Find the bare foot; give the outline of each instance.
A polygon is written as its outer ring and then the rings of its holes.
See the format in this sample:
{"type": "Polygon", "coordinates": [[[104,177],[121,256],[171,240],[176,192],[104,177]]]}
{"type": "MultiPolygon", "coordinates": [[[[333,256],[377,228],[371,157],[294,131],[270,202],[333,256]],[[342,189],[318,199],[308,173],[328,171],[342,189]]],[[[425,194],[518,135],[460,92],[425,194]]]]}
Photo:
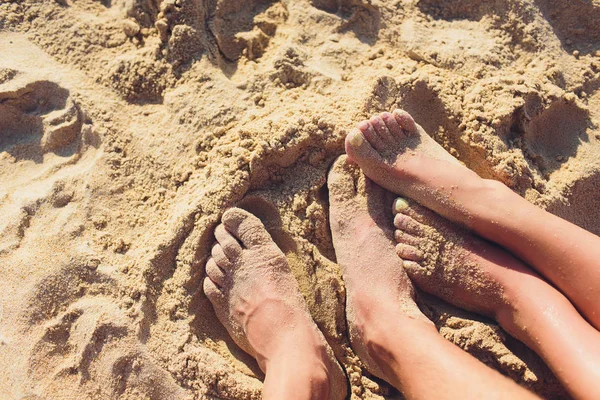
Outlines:
{"type": "Polygon", "coordinates": [[[511,302],[523,288],[519,283],[529,279],[543,281],[532,271],[511,255],[502,249],[478,237],[411,200],[399,198],[394,201],[394,219],[396,246],[396,253],[403,261],[403,266],[413,282],[420,288],[462,308],[495,318],[510,314],[511,302]]]}
{"type": "Polygon", "coordinates": [[[441,337],[434,326],[420,311],[414,301],[414,290],[401,266],[401,261],[394,253],[395,244],[391,224],[393,200],[390,194],[364,176],[357,167],[348,163],[346,156],[341,156],[334,164],[328,176],[330,207],[330,220],[333,242],[338,262],[342,269],[346,290],[346,309],[351,345],[371,373],[392,383],[407,399],[454,398],[458,392],[464,398],[478,399],[483,396],[499,398],[534,398],[512,382],[489,368],[441,337]]]}
{"type": "Polygon", "coordinates": [[[462,198],[486,189],[486,181],[464,166],[437,143],[415,122],[409,113],[396,109],[393,113],[385,112],[368,120],[363,121],[346,137],[346,151],[350,159],[356,162],[367,176],[381,186],[394,193],[411,198],[454,221],[469,225],[474,211],[462,198]]]}
{"type": "Polygon", "coordinates": [[[506,331],[523,342],[540,355],[574,398],[589,399],[599,398],[600,390],[597,383],[600,378],[600,333],[584,320],[566,297],[546,282],[519,260],[503,249],[483,240],[456,226],[413,201],[398,199],[393,203],[397,214],[394,219],[397,254],[403,259],[404,268],[413,282],[421,289],[460,307],[495,318],[506,331]]]}
{"type": "Polygon", "coordinates": [[[600,257],[600,238],[580,228],[533,205],[498,181],[481,178],[474,172],[463,166],[439,145],[404,111],[397,110],[392,113],[383,113],[359,124],[346,138],[346,150],[350,158],[356,162],[368,177],[381,186],[395,193],[412,199],[450,220],[467,226],[479,235],[500,245],[525,262],[549,280],[567,296],[596,328],[600,331],[600,308],[596,300],[600,294],[600,270],[597,266],[597,261],[600,257]]]}
{"type": "Polygon", "coordinates": [[[218,318],[238,345],[245,351],[257,359],[259,365],[266,375],[264,391],[265,398],[301,398],[301,392],[306,391],[310,398],[344,399],[347,391],[347,380],[332,351],[311,317],[284,255],[274,242],[259,219],[242,209],[234,208],[224,212],[221,223],[215,230],[216,243],[206,266],[207,277],[204,281],[204,291],[212,303],[218,318]]]}
{"type": "Polygon", "coordinates": [[[389,193],[365,177],[355,165],[350,165],[344,155],[337,159],[329,173],[328,180],[330,207],[330,224],[337,261],[342,269],[346,292],[346,312],[351,344],[354,350],[372,374],[390,381],[374,359],[377,345],[380,335],[393,320],[395,324],[402,324],[402,320],[407,318],[420,320],[432,324],[421,312],[414,301],[414,289],[401,266],[401,261],[394,253],[395,244],[390,223],[392,217],[391,206],[394,198],[389,193]]]}

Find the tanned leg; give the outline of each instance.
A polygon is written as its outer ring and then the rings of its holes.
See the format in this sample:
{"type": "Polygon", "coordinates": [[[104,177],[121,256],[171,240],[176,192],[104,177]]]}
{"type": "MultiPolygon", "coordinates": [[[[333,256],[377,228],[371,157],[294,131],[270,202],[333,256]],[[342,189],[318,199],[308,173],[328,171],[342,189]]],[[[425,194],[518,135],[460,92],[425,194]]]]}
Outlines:
{"type": "Polygon", "coordinates": [[[336,161],[329,174],[328,181],[330,204],[330,223],[337,260],[342,269],[347,296],[346,301],[347,319],[352,347],[371,373],[391,383],[402,392],[407,399],[530,399],[536,397],[507,378],[483,364],[439,335],[434,325],[421,313],[414,300],[414,289],[402,268],[400,259],[394,253],[393,231],[390,226],[392,198],[390,194],[372,182],[342,156],[336,161]]]}
{"type": "Polygon", "coordinates": [[[509,253],[499,247],[471,234],[412,201],[397,199],[394,205],[398,213],[394,218],[397,254],[403,259],[403,266],[418,287],[457,306],[495,318],[506,331],[526,344],[540,355],[572,396],[578,399],[600,399],[600,333],[585,321],[565,296],[546,282],[538,275],[509,253]]]}
{"type": "Polygon", "coordinates": [[[266,377],[262,394],[265,399],[345,399],[347,391],[347,381],[328,344],[311,317],[284,255],[271,238],[259,219],[244,210],[233,208],[224,213],[221,224],[214,230],[217,241],[212,250],[212,257],[207,261],[204,291],[212,303],[218,318],[227,329],[234,341],[245,351],[256,358],[266,377]]]}
{"type": "Polygon", "coordinates": [[[533,205],[499,182],[480,178],[477,174],[462,165],[438,144],[404,111],[397,110],[392,113],[385,113],[362,122],[346,137],[346,150],[350,158],[357,163],[368,177],[383,187],[393,192],[412,199],[450,220],[467,226],[482,236],[503,246],[530,265],[562,291],[596,329],[600,329],[600,266],[600,238],[533,205]]]}

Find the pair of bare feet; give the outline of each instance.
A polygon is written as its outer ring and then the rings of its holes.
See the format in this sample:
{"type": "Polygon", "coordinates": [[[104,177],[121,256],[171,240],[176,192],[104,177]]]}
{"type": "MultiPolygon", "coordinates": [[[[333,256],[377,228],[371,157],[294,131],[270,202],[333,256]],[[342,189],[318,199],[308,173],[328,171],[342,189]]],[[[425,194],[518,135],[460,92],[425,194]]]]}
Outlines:
{"type": "MultiPolygon", "coordinates": [[[[600,313],[593,297],[600,294],[600,277],[595,260],[600,259],[600,239],[530,204],[499,183],[482,179],[448,154],[419,127],[407,113],[398,110],[362,121],[346,140],[347,157],[340,157],[329,172],[330,223],[337,260],[342,269],[347,294],[346,311],[352,347],[371,373],[392,383],[409,398],[482,397],[528,398],[533,396],[443,339],[416,305],[410,277],[419,288],[462,307],[494,318],[510,333],[540,354],[575,398],[595,398],[600,396],[600,335],[592,325],[600,327],[600,313]],[[392,192],[413,200],[395,199],[392,192]],[[553,283],[560,291],[548,284],[539,274],[553,283]],[[577,263],[578,269],[568,268],[569,263],[577,263]],[[557,239],[557,231],[569,236],[557,239]]],[[[207,265],[204,288],[219,318],[239,346],[257,359],[265,374],[264,398],[346,398],[347,381],[327,342],[311,318],[281,250],[274,243],[258,218],[241,209],[230,209],[214,232],[217,240],[207,265]]]]}

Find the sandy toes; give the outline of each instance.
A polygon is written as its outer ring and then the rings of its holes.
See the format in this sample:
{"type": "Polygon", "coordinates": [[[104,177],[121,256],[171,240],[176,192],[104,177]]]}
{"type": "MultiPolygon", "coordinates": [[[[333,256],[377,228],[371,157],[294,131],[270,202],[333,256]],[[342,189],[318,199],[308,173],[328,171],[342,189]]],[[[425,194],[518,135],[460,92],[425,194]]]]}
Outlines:
{"type": "Polygon", "coordinates": [[[461,228],[411,200],[399,198],[394,201],[394,208],[397,213],[394,218],[396,246],[396,252],[403,261],[403,266],[411,279],[420,289],[437,296],[459,307],[495,318],[501,318],[517,305],[513,301],[525,288],[524,283],[541,280],[537,275],[509,253],[461,228]]]}
{"type": "Polygon", "coordinates": [[[393,221],[396,227],[397,253],[403,260],[403,266],[413,282],[422,290],[439,297],[457,306],[495,318],[505,330],[538,353],[574,398],[597,398],[595,391],[600,374],[597,361],[600,350],[598,332],[581,317],[569,300],[542,279],[534,272],[508,252],[467,232],[412,201],[397,199],[394,206],[398,213],[393,221]]]}
{"type": "Polygon", "coordinates": [[[393,192],[414,200],[451,221],[467,226],[479,235],[500,245],[525,262],[559,288],[577,307],[588,320],[598,328],[600,321],[595,294],[600,290],[589,282],[599,282],[600,275],[594,266],[599,255],[595,251],[600,243],[598,237],[533,205],[499,181],[481,178],[474,172],[462,165],[426,134],[407,113],[396,109],[393,114],[385,113],[362,122],[346,137],[346,148],[350,157],[357,162],[366,175],[382,186],[393,192]],[[563,237],[557,240],[556,232],[563,232],[563,237]],[[566,266],[578,265],[577,272],[566,266]],[[571,251],[580,247],[582,251],[571,251]]]}
{"type": "Polygon", "coordinates": [[[469,224],[470,214],[461,198],[456,196],[458,189],[465,193],[480,189],[484,181],[475,173],[462,165],[427,134],[414,120],[410,114],[401,110],[396,110],[391,113],[386,112],[358,124],[346,137],[346,151],[349,157],[358,164],[367,176],[381,186],[394,193],[411,198],[446,217],[465,224],[469,224]]]}
{"type": "Polygon", "coordinates": [[[351,346],[371,373],[386,380],[385,375],[373,360],[371,355],[373,339],[379,329],[384,329],[382,323],[400,315],[409,316],[430,322],[420,311],[414,301],[414,290],[408,278],[401,267],[401,261],[394,253],[393,231],[389,225],[392,217],[391,208],[393,199],[389,193],[365,177],[356,166],[348,164],[346,156],[342,156],[337,159],[329,173],[328,182],[330,205],[330,223],[337,260],[342,269],[347,296],[346,311],[351,346]]]}
{"type": "Polygon", "coordinates": [[[318,360],[317,370],[320,366],[325,372],[330,385],[330,399],[345,399],[347,387],[345,376],[332,351],[311,317],[284,255],[274,242],[260,220],[245,210],[234,208],[224,212],[221,223],[215,230],[216,243],[212,250],[212,257],[207,261],[206,268],[207,277],[204,281],[204,291],[212,303],[218,318],[238,345],[245,351],[256,358],[265,373],[271,364],[281,368],[283,358],[296,365],[313,367],[314,360],[318,360]]]}

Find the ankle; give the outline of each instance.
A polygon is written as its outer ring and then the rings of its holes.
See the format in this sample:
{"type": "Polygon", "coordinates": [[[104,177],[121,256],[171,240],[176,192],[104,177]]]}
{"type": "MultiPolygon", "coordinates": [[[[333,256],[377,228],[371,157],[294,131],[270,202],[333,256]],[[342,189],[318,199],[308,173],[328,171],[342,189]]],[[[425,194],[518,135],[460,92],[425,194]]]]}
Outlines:
{"type": "Polygon", "coordinates": [[[378,363],[383,362],[387,362],[391,356],[391,344],[396,342],[399,336],[409,335],[416,330],[427,329],[435,329],[435,325],[421,313],[417,305],[413,303],[404,307],[398,307],[397,303],[393,309],[386,310],[380,305],[376,316],[369,313],[364,313],[362,318],[358,318],[355,324],[358,329],[361,336],[359,340],[363,342],[370,356],[378,363]]]}
{"type": "Polygon", "coordinates": [[[471,229],[487,229],[490,223],[494,224],[497,223],[496,218],[505,214],[508,203],[507,199],[513,191],[501,182],[496,180],[480,178],[472,191],[472,200],[469,204],[469,213],[471,217],[471,229]]]}
{"type": "Polygon", "coordinates": [[[288,395],[284,397],[276,395],[271,398],[287,398],[292,392],[296,398],[315,398],[324,399],[328,398],[333,377],[332,365],[327,356],[327,352],[324,345],[303,344],[291,342],[275,356],[266,360],[264,371],[267,377],[265,384],[265,390],[272,382],[276,382],[275,386],[280,390],[288,395]]]}
{"type": "Polygon", "coordinates": [[[347,300],[352,303],[349,308],[354,312],[347,317],[352,319],[352,323],[360,334],[364,342],[373,341],[375,344],[384,333],[400,325],[411,324],[417,322],[432,324],[430,320],[423,314],[416,303],[411,297],[407,297],[400,299],[392,294],[388,293],[381,293],[375,294],[364,288],[358,288],[354,290],[353,298],[347,300]]]}
{"type": "Polygon", "coordinates": [[[303,310],[299,310],[278,299],[266,299],[248,313],[243,325],[249,343],[254,351],[254,355],[263,370],[266,365],[270,360],[278,358],[283,355],[290,349],[314,347],[319,345],[321,341],[316,327],[308,314],[303,310]]]}
{"type": "Polygon", "coordinates": [[[510,226],[515,219],[517,214],[523,206],[523,204],[529,204],[528,202],[500,181],[489,179],[481,179],[481,183],[476,200],[471,202],[472,206],[475,207],[470,213],[472,215],[471,228],[485,237],[489,235],[494,236],[498,234],[498,228],[510,226]]]}
{"type": "Polygon", "coordinates": [[[370,356],[380,369],[385,374],[388,381],[397,387],[396,376],[395,371],[402,362],[401,358],[401,351],[398,347],[398,343],[417,343],[423,335],[430,335],[437,336],[438,332],[434,324],[428,319],[415,318],[404,316],[400,318],[388,318],[394,323],[384,329],[374,330],[367,337],[365,341],[365,345],[370,356]]]}
{"type": "Polygon", "coordinates": [[[327,370],[329,361],[328,360],[327,344],[316,326],[297,324],[293,329],[278,331],[277,341],[272,347],[270,352],[262,357],[259,356],[259,365],[262,360],[266,371],[270,366],[285,364],[287,360],[294,360],[293,362],[297,364],[309,365],[316,370],[324,369],[318,366],[322,366],[327,370]]]}
{"type": "Polygon", "coordinates": [[[569,302],[559,292],[538,278],[527,279],[519,284],[515,283],[514,287],[509,287],[505,294],[505,303],[497,309],[495,318],[502,327],[511,335],[530,346],[537,341],[530,337],[538,324],[544,325],[544,320],[554,318],[546,312],[549,309],[562,309],[564,305],[564,301],[569,302]]]}

